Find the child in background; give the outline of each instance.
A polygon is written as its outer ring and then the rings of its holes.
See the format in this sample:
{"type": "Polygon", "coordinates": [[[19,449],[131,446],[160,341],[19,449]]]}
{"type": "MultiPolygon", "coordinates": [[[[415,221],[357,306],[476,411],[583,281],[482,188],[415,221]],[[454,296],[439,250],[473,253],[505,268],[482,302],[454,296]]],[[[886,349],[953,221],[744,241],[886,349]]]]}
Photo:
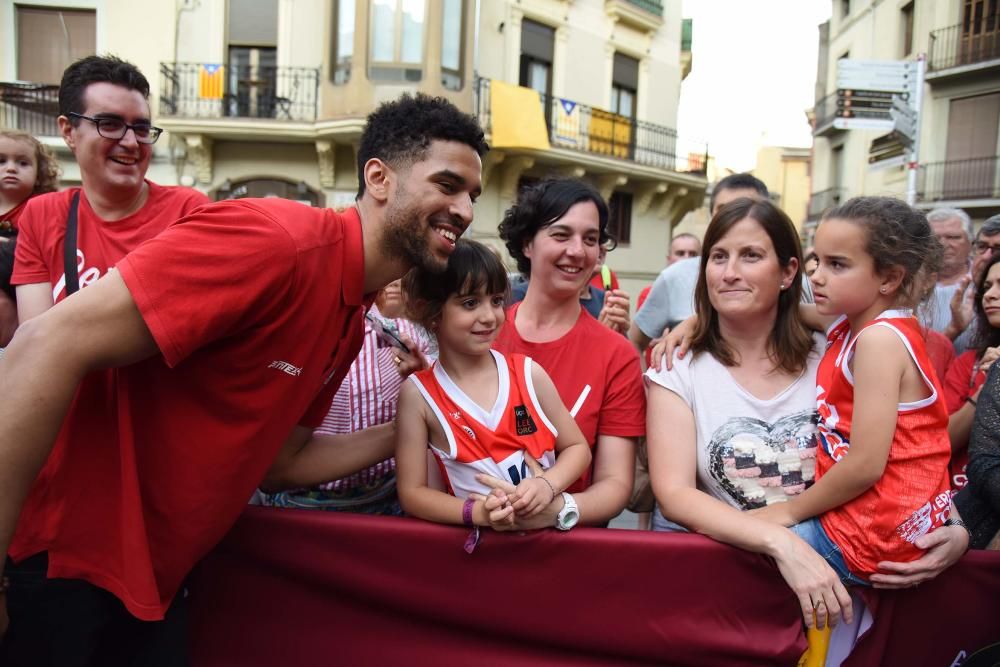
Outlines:
{"type": "MultiPolygon", "coordinates": [[[[922,554],[913,541],[947,521],[950,511],[948,417],[939,384],[924,346],[923,332],[911,309],[917,297],[914,282],[936,240],[924,215],[896,199],[860,196],[827,213],[816,232],[815,247],[820,264],[811,278],[820,317],[835,318],[827,329],[827,349],[816,375],[821,446],[817,455],[816,483],[794,499],[756,511],[761,517],[789,526],[822,554],[845,582],[865,585],[881,561],[911,562],[922,554]]],[[[831,604],[821,600],[815,606],[831,604]]]]}
{"type": "Polygon", "coordinates": [[[57,191],[59,168],[50,151],[31,135],[17,130],[0,130],[0,242],[6,242],[17,232],[17,220],[28,199],[34,195],[57,191]]]}
{"type": "Polygon", "coordinates": [[[545,371],[522,354],[503,355],[490,348],[504,322],[508,284],[505,267],[493,252],[478,242],[459,239],[442,275],[415,269],[403,279],[413,318],[437,335],[440,358],[431,368],[412,374],[401,390],[397,421],[397,480],[399,499],[406,513],[432,522],[487,526],[513,520],[514,513],[527,518],[538,513],[584,473],[591,460],[589,448],[545,371]],[[491,490],[475,479],[479,472],[503,479],[517,487],[511,502],[489,514],[483,499],[491,490]],[[428,486],[427,446],[435,455],[449,492],[428,486]],[[542,475],[532,476],[528,455],[547,468],[542,475]]]}

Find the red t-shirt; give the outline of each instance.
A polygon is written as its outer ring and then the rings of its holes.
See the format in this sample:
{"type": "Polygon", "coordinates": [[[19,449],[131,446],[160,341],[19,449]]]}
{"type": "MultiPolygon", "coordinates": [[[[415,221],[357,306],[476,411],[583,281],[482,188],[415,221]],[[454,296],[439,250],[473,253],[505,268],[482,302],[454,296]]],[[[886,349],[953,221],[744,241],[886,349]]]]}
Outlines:
{"type": "MultiPolygon", "coordinates": [[[[636,438],[645,435],[645,395],[637,351],[624,337],[601,324],[582,309],[576,323],[567,334],[556,340],[542,343],[525,341],[519,334],[514,323],[519,303],[508,309],[506,321],[493,347],[504,354],[523,354],[530,357],[548,373],[568,411],[580,404],[575,420],[592,449],[596,446],[597,436],[602,435],[636,438]]],[[[590,485],[593,471],[592,467],[567,490],[578,493],[590,485]]]]}
{"type": "Polygon", "coordinates": [[[81,392],[63,430],[67,441],[45,487],[22,514],[10,555],[17,560],[46,549],[49,554],[49,577],[82,578],[115,594],[138,619],[160,620],[187,573],[221,538],[236,519],[296,423],[313,428],[321,423],[334,393],[363,341],[363,310],[371,301],[362,296],[363,252],[360,220],[355,209],[339,214],[280,199],[225,201],[199,209],[122,259],[117,266],[162,355],[114,371],[107,395],[96,397],[81,392]]]}
{"type": "Polygon", "coordinates": [[[96,281],[128,253],[201,205],[209,203],[209,199],[202,193],[190,188],[160,186],[147,180],[148,198],[143,208],[128,217],[111,222],[98,218],[81,189],[77,188],[38,196],[30,199],[19,221],[20,232],[17,246],[15,267],[11,282],[16,285],[50,282],[53,288],[53,299],[57,302],[65,297],[64,246],[65,231],[71,199],[76,192],[81,192],[78,210],[77,257],[79,284],[81,288],[96,281]]]}
{"type": "Polygon", "coordinates": [[[939,381],[943,384],[944,379],[949,368],[956,359],[954,346],[951,340],[941,333],[932,329],[925,328],[923,332],[925,336],[925,344],[927,353],[939,381]]]}
{"type": "MultiPolygon", "coordinates": [[[[889,310],[868,323],[865,327],[884,326],[895,332],[902,340],[932,393],[922,401],[899,404],[895,431],[882,477],[864,493],[840,506],[824,513],[820,518],[823,528],[832,541],[839,546],[851,573],[866,578],[877,572],[877,563],[883,560],[905,562],[917,559],[923,552],[912,544],[915,539],[943,524],[950,511],[951,496],[948,482],[947,465],[951,449],[947,432],[948,418],[940,386],[924,347],[924,338],[919,323],[906,311],[889,310]]],[[[819,429],[821,446],[817,452],[817,482],[844,456],[849,455],[854,403],[854,380],[849,364],[857,337],[852,335],[849,321],[842,317],[828,331],[828,346],[817,370],[817,408],[820,416],[819,429]]]]}
{"type": "Polygon", "coordinates": [[[19,223],[19,219],[27,203],[31,199],[29,197],[5,213],[0,214],[0,234],[7,235],[18,231],[19,223]]]}
{"type": "MultiPolygon", "coordinates": [[[[977,369],[979,354],[977,350],[968,350],[956,358],[949,368],[944,378],[943,391],[948,412],[952,414],[962,408],[967,398],[972,397],[985,381],[986,375],[983,371],[977,369]]],[[[967,446],[958,451],[953,451],[949,467],[952,488],[956,491],[966,486],[968,482],[966,470],[969,459],[969,455],[967,446]]]]}

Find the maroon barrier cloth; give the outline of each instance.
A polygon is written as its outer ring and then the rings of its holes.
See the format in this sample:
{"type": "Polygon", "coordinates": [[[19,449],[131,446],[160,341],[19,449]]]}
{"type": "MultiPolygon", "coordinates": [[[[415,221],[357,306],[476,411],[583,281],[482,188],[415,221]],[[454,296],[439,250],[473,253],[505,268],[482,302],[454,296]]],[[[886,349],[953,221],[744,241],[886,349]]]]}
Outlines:
{"type": "MultiPolygon", "coordinates": [[[[250,507],[218,548],[198,567],[191,580],[192,667],[271,664],[493,664],[505,660],[517,665],[794,665],[805,648],[797,603],[770,560],[695,535],[577,528],[567,533],[549,530],[523,534],[484,533],[482,544],[470,556],[462,549],[468,530],[409,519],[250,507]]],[[[1000,640],[1000,553],[971,551],[961,562],[932,581],[904,591],[865,591],[876,622],[858,643],[845,665],[951,665],[956,659],[1000,640]]]]}
{"type": "Polygon", "coordinates": [[[549,665],[707,665],[794,664],[805,649],[798,604],[773,565],[763,556],[743,552],[697,535],[580,528],[564,533],[549,529],[520,535],[487,532],[471,556],[462,549],[468,530],[409,519],[250,507],[227,537],[197,569],[190,582],[192,667],[282,664],[411,664],[460,665],[480,664],[549,665]]]}
{"type": "Polygon", "coordinates": [[[843,667],[866,667],[870,665],[929,665],[947,667],[960,663],[977,651],[1000,641],[1000,552],[969,551],[959,563],[932,580],[913,588],[897,591],[871,591],[866,593],[867,603],[874,617],[874,626],[862,636],[845,662],[843,667]]]}

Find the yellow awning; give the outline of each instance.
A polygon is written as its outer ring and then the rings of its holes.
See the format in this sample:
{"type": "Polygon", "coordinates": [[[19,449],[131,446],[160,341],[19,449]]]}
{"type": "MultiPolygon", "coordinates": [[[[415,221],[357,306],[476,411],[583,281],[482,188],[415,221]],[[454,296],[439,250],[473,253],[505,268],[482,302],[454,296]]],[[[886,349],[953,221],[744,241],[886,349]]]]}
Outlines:
{"type": "Polygon", "coordinates": [[[537,91],[492,79],[490,83],[491,137],[491,146],[495,148],[529,148],[549,150],[550,146],[541,100],[537,91]]]}

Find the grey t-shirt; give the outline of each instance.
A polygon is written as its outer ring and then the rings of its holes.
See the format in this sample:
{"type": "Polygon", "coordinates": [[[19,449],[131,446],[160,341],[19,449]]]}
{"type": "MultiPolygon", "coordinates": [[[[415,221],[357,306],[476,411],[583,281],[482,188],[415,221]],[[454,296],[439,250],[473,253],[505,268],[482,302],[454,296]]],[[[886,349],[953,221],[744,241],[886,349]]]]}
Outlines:
{"type": "Polygon", "coordinates": [[[694,313],[694,294],[700,267],[700,258],[694,257],[681,260],[665,268],[656,279],[647,298],[634,317],[635,324],[646,336],[652,339],[658,338],[667,327],[672,328],[694,313]]]}

